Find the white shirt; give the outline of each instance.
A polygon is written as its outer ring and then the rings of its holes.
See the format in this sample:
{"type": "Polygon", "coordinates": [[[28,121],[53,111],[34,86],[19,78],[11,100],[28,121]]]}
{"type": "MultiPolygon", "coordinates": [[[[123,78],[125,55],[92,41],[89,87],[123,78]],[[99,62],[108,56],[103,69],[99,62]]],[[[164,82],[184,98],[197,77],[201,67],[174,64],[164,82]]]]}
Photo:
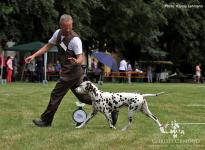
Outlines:
{"type": "Polygon", "coordinates": [[[119,70],[124,71],[128,70],[127,69],[127,62],[125,60],[121,60],[120,63],[120,65],[119,70]]]}
{"type": "MultiPolygon", "coordinates": [[[[72,40],[68,43],[67,48],[73,51],[74,51],[75,55],[82,54],[82,43],[80,38],[78,37],[73,37],[75,38],[71,39],[72,40]]],[[[56,42],[58,34],[60,30],[61,29],[59,29],[55,31],[53,35],[48,42],[52,44],[56,45],[56,42]]],[[[61,36],[61,41],[63,40],[64,36],[61,36]]]]}

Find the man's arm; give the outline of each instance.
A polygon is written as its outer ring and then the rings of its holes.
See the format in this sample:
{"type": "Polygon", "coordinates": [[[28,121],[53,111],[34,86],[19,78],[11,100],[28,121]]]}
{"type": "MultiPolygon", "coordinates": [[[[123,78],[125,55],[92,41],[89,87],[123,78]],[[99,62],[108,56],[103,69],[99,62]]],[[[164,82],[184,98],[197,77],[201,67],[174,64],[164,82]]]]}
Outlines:
{"type": "Polygon", "coordinates": [[[53,47],[53,44],[49,43],[46,44],[36,52],[32,55],[26,58],[25,61],[26,63],[30,63],[34,58],[43,54],[49,50],[49,49],[53,47]]]}
{"type": "Polygon", "coordinates": [[[79,54],[75,56],[78,58],[71,57],[67,59],[70,60],[74,63],[78,64],[82,64],[84,59],[82,54],[79,54]]]}

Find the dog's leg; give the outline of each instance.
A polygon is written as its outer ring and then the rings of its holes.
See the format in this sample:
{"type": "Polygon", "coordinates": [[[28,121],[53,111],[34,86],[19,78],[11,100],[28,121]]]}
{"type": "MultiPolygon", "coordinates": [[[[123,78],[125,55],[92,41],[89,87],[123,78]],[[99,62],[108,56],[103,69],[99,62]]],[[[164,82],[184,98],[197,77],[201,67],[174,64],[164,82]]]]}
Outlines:
{"type": "Polygon", "coordinates": [[[81,128],[86,124],[97,114],[98,110],[94,109],[93,108],[93,112],[89,114],[85,121],[80,125],[75,128],[81,128]]]}
{"type": "Polygon", "coordinates": [[[134,111],[133,107],[132,110],[130,106],[128,108],[128,123],[123,129],[122,127],[122,131],[126,131],[131,125],[133,117],[134,111]]]}
{"type": "Polygon", "coordinates": [[[157,118],[157,117],[154,116],[150,111],[147,104],[146,99],[145,102],[142,106],[142,111],[144,114],[152,119],[159,125],[161,133],[165,133],[164,127],[162,125],[157,118]]]}
{"type": "Polygon", "coordinates": [[[113,124],[111,114],[111,112],[104,112],[106,118],[108,122],[110,128],[115,129],[116,129],[114,125],[113,124]]]}

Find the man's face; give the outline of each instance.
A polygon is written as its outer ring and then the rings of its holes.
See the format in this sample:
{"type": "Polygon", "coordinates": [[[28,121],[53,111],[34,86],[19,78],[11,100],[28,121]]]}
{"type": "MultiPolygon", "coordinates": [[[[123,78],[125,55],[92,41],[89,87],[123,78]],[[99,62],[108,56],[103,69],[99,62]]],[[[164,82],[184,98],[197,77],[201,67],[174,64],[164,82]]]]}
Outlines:
{"type": "Polygon", "coordinates": [[[62,34],[65,36],[67,36],[72,29],[72,21],[70,20],[66,21],[64,21],[60,22],[60,27],[62,30],[62,34]]]}

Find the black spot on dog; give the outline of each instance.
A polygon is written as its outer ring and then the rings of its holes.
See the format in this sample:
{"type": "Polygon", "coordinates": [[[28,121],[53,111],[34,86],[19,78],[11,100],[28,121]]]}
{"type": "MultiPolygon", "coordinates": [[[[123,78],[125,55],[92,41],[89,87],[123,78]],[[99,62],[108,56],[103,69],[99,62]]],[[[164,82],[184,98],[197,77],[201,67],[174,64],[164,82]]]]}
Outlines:
{"type": "Polygon", "coordinates": [[[136,106],[135,109],[136,111],[138,108],[138,106],[136,106]]]}
{"type": "Polygon", "coordinates": [[[118,102],[115,100],[112,102],[115,103],[117,106],[118,102]]]}
{"type": "Polygon", "coordinates": [[[107,104],[111,107],[112,107],[112,103],[110,102],[107,104]]]}
{"type": "Polygon", "coordinates": [[[132,122],[132,117],[129,117],[129,122],[132,122]]]}

